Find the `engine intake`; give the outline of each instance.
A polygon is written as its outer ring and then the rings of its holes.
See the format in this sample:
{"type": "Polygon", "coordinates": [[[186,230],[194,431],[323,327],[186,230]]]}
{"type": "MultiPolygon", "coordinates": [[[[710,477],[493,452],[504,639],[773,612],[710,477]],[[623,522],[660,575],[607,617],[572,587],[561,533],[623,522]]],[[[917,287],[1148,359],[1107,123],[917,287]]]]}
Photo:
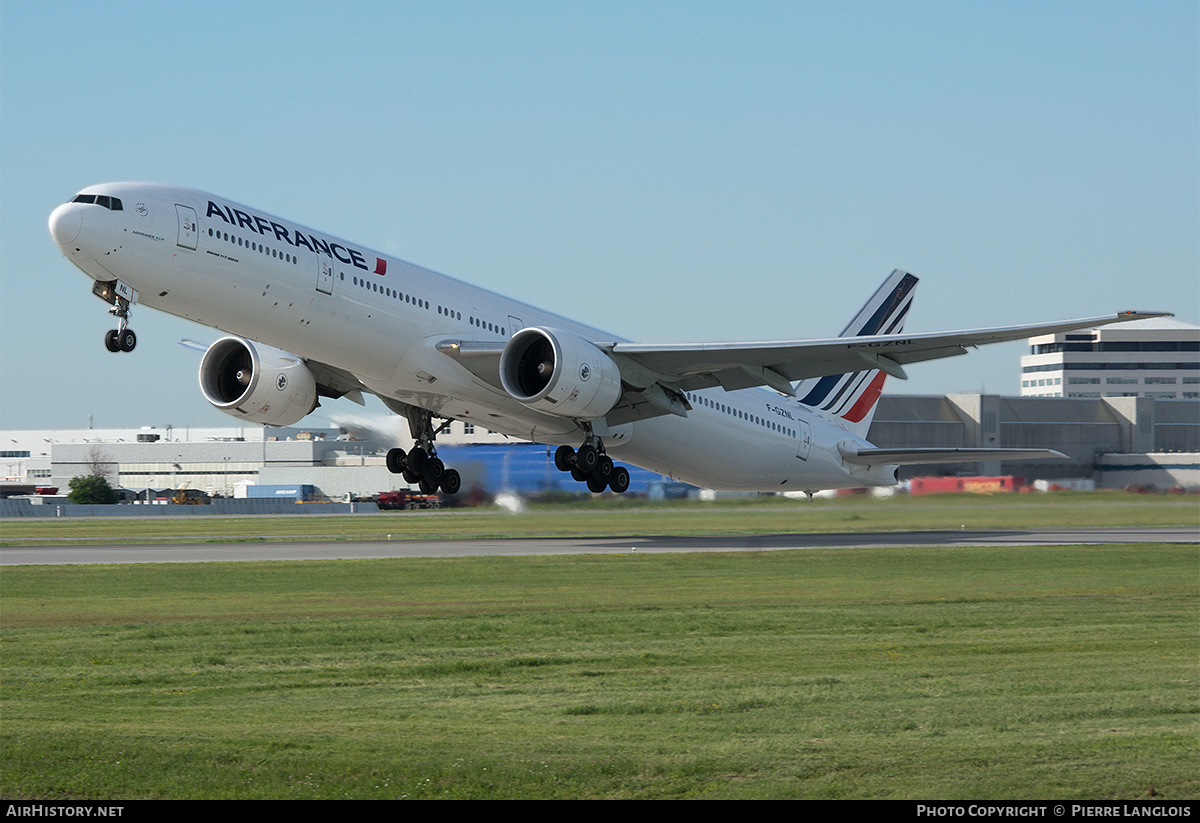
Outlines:
{"type": "Polygon", "coordinates": [[[218,409],[236,417],[267,425],[286,426],[296,423],[317,406],[316,382],[312,373],[301,359],[287,352],[237,337],[226,337],[217,341],[207,351],[200,362],[199,377],[201,390],[207,400],[218,409]]]}
{"type": "Polygon", "coordinates": [[[572,333],[553,329],[532,327],[519,330],[507,344],[500,358],[500,377],[505,390],[515,399],[541,412],[572,419],[592,420],[603,416],[619,401],[622,391],[619,367],[607,354],[588,341],[572,333]]]}

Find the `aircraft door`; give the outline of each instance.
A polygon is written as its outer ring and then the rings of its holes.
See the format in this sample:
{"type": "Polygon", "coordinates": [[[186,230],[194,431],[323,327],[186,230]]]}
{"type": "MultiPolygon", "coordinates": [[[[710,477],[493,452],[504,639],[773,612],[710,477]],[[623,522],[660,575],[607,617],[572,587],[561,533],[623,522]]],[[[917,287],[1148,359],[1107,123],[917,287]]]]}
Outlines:
{"type": "Polygon", "coordinates": [[[521,320],[514,316],[510,315],[508,316],[509,324],[508,332],[510,336],[523,328],[523,324],[521,320]]]}
{"type": "Polygon", "coordinates": [[[316,255],[318,262],[318,277],[316,285],[316,290],[327,294],[331,294],[334,277],[334,270],[333,261],[320,255],[316,255]]]}
{"type": "Polygon", "coordinates": [[[193,250],[197,249],[198,223],[195,210],[189,206],[177,204],[176,207],[178,219],[178,246],[193,250]]]}
{"type": "Polygon", "coordinates": [[[797,457],[803,460],[807,460],[810,454],[812,437],[810,424],[804,420],[797,420],[798,436],[797,457]]]}

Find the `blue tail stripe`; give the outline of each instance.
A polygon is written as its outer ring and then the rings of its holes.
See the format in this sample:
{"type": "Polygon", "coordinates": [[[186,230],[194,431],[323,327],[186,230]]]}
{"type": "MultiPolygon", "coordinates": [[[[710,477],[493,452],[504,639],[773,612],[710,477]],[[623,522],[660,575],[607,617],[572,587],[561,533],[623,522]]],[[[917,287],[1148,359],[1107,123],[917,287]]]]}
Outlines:
{"type": "Polygon", "coordinates": [[[854,384],[854,375],[858,373],[845,373],[841,376],[847,378],[838,390],[828,401],[822,408],[827,411],[839,402],[839,401],[854,384]]]}
{"type": "MultiPolygon", "coordinates": [[[[898,313],[884,333],[892,333],[904,319],[911,304],[905,302],[919,280],[910,274],[906,274],[890,295],[855,335],[862,336],[878,334],[879,330],[893,313],[898,313]]],[[[816,406],[823,403],[846,374],[823,376],[801,402],[807,405],[816,406]]],[[[831,407],[843,393],[839,392],[830,403],[831,407]]],[[[851,385],[848,380],[846,386],[851,385]]]]}
{"type": "Polygon", "coordinates": [[[846,404],[853,400],[864,383],[874,374],[874,370],[865,370],[861,372],[852,373],[857,379],[846,380],[846,385],[822,408],[827,411],[831,411],[840,403],[843,408],[838,408],[835,414],[839,414],[843,411],[846,404]]]}
{"type": "Polygon", "coordinates": [[[872,316],[871,318],[857,334],[857,336],[864,336],[877,334],[890,315],[895,312],[915,286],[918,281],[916,277],[906,274],[889,297],[872,316]]]}
{"type": "Polygon", "coordinates": [[[811,391],[800,401],[804,404],[814,406],[822,402],[837,383],[844,375],[830,375],[821,378],[811,391]]]}

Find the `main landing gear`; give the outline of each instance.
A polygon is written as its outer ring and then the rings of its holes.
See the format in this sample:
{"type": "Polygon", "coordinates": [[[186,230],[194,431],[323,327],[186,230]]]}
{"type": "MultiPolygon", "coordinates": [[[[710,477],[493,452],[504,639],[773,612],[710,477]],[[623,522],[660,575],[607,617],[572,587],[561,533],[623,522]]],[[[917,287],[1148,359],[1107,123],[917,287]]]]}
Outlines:
{"type": "Polygon", "coordinates": [[[578,450],[566,445],[560,446],[555,453],[555,465],[560,471],[569,472],[576,481],[585,482],[592,493],[601,493],[607,488],[618,494],[624,493],[629,488],[630,478],[628,470],[622,466],[617,466],[605,452],[602,441],[591,434],[578,450]]]}
{"type": "Polygon", "coordinates": [[[427,410],[410,407],[408,413],[411,433],[417,445],[409,452],[397,447],[388,451],[386,457],[387,469],[394,474],[402,474],[406,482],[417,485],[423,494],[435,494],[440,489],[444,494],[455,495],[461,488],[461,478],[457,470],[446,468],[442,460],[437,457],[434,442],[436,435],[447,428],[451,421],[447,420],[435,430],[432,424],[432,414],[427,410]]]}

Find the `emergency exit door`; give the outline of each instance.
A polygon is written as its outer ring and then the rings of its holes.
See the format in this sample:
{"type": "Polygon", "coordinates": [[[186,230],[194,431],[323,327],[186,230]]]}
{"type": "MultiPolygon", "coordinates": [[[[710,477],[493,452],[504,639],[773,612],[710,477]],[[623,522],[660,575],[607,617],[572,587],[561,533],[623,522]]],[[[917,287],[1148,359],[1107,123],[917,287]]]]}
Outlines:
{"type": "Polygon", "coordinates": [[[331,294],[334,277],[334,269],[333,260],[317,255],[318,265],[318,276],[316,286],[317,291],[327,294],[331,294]]]}
{"type": "Polygon", "coordinates": [[[797,420],[798,432],[797,457],[803,460],[807,460],[809,456],[811,448],[811,428],[809,422],[802,420],[797,420]]]}
{"type": "Polygon", "coordinates": [[[198,223],[195,210],[189,206],[176,204],[178,223],[178,233],[177,246],[193,250],[197,249],[198,223]]]}

